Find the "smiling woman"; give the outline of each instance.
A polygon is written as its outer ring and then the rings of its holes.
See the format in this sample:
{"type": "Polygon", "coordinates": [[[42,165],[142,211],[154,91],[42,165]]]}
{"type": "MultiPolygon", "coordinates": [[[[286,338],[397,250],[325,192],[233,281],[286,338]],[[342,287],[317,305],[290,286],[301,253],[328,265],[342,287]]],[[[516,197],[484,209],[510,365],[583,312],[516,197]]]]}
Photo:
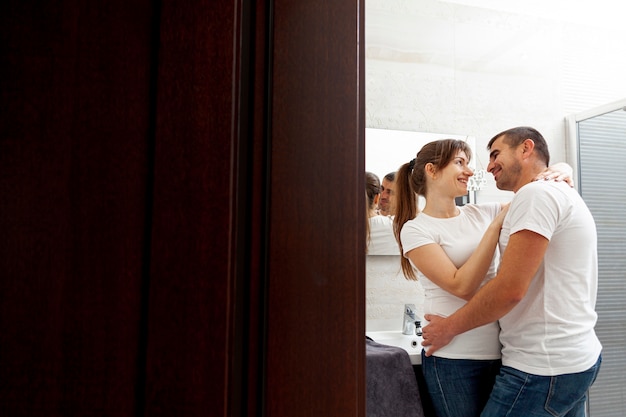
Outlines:
{"type": "MultiPolygon", "coordinates": [[[[402,165],[398,171],[395,185],[396,193],[396,213],[394,225],[403,255],[401,259],[402,271],[407,279],[419,281],[424,289],[424,318],[433,313],[445,316],[452,314],[469,300],[480,286],[495,276],[497,244],[504,212],[499,203],[473,204],[458,207],[454,199],[467,193],[468,179],[474,174],[468,164],[473,154],[465,141],[445,139],[427,143],[411,161],[402,165]],[[415,195],[425,196],[426,203],[422,210],[417,210],[415,195]]],[[[422,353],[422,369],[431,398],[438,415],[457,415],[472,416],[478,414],[488,399],[500,362],[499,328],[496,321],[457,336],[446,352],[440,353],[436,359],[422,353]]]]}

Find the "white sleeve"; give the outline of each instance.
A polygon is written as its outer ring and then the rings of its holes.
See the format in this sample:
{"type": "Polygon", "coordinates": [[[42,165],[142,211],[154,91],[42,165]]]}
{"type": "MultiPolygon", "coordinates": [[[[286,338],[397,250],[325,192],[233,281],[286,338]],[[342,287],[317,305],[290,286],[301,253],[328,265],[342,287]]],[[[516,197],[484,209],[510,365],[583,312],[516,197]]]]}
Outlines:
{"type": "Polygon", "coordinates": [[[422,222],[418,221],[419,215],[416,219],[405,223],[401,230],[400,239],[402,243],[403,253],[406,257],[406,253],[416,248],[432,243],[436,243],[432,235],[426,231],[426,228],[422,222]]]}
{"type": "Polygon", "coordinates": [[[547,182],[537,181],[526,185],[517,192],[511,204],[508,215],[511,226],[510,233],[511,235],[522,230],[529,230],[541,235],[550,241],[557,226],[563,205],[563,194],[551,184],[547,182]]]}

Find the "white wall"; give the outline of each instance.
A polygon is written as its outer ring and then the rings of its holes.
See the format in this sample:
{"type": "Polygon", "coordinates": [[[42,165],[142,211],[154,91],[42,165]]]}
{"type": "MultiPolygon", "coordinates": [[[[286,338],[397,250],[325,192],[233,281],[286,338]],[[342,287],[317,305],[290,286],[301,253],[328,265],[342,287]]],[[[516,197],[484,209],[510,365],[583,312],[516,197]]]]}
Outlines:
{"type": "MultiPolygon", "coordinates": [[[[626,55],[623,44],[626,34],[626,25],[619,21],[623,15],[618,2],[606,0],[580,1],[457,0],[453,1],[421,0],[366,0],[366,127],[373,128],[419,131],[475,136],[478,151],[478,167],[488,164],[486,144],[494,134],[514,126],[529,125],[538,129],[548,139],[553,162],[566,160],[564,119],[567,115],[615,101],[626,97],[626,55]],[[548,9],[544,4],[553,4],[556,8],[548,9]],[[486,7],[497,7],[508,11],[496,10],[486,7]]],[[[485,191],[478,193],[477,201],[507,199],[508,193],[499,192],[491,181],[485,191]]]]}
{"type": "Polygon", "coordinates": [[[419,318],[423,317],[423,289],[417,282],[406,280],[401,270],[400,261],[400,256],[384,255],[368,255],[366,262],[367,279],[366,294],[366,332],[377,331],[402,330],[404,304],[414,304],[419,318]]]}
{"type": "MultiPolygon", "coordinates": [[[[620,2],[601,0],[575,2],[559,0],[538,1],[498,0],[366,0],[366,127],[371,128],[446,133],[476,137],[477,169],[488,164],[487,142],[498,132],[519,125],[536,127],[548,141],[553,162],[566,160],[565,116],[626,98],[626,56],[623,45],[626,34],[620,2]]],[[[511,194],[497,190],[490,175],[488,185],[476,195],[477,202],[510,200],[511,194]]],[[[380,319],[379,299],[369,290],[374,285],[368,277],[367,323],[380,319]]],[[[399,289],[395,294],[385,291],[387,309],[390,297],[400,300],[404,297],[399,289]]]]}

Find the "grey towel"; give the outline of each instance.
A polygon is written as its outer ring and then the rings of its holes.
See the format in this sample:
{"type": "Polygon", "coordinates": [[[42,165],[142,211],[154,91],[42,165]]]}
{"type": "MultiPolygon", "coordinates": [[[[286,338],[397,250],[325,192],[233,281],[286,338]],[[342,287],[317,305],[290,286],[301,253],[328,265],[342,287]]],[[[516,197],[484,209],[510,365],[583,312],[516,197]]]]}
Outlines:
{"type": "Polygon", "coordinates": [[[380,344],[366,338],[366,382],[367,386],[366,401],[367,417],[424,417],[421,400],[415,375],[408,353],[402,348],[380,344]]]}

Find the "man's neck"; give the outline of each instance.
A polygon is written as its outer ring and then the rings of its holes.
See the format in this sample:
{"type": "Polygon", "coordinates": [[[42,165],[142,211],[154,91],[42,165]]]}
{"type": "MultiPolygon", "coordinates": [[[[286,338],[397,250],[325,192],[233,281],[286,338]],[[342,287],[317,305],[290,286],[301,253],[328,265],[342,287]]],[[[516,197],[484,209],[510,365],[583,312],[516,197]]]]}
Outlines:
{"type": "Polygon", "coordinates": [[[538,174],[539,174],[546,168],[544,167],[537,166],[533,168],[535,169],[530,169],[526,172],[521,175],[516,187],[513,191],[515,193],[524,186],[534,181],[538,174]]]}

